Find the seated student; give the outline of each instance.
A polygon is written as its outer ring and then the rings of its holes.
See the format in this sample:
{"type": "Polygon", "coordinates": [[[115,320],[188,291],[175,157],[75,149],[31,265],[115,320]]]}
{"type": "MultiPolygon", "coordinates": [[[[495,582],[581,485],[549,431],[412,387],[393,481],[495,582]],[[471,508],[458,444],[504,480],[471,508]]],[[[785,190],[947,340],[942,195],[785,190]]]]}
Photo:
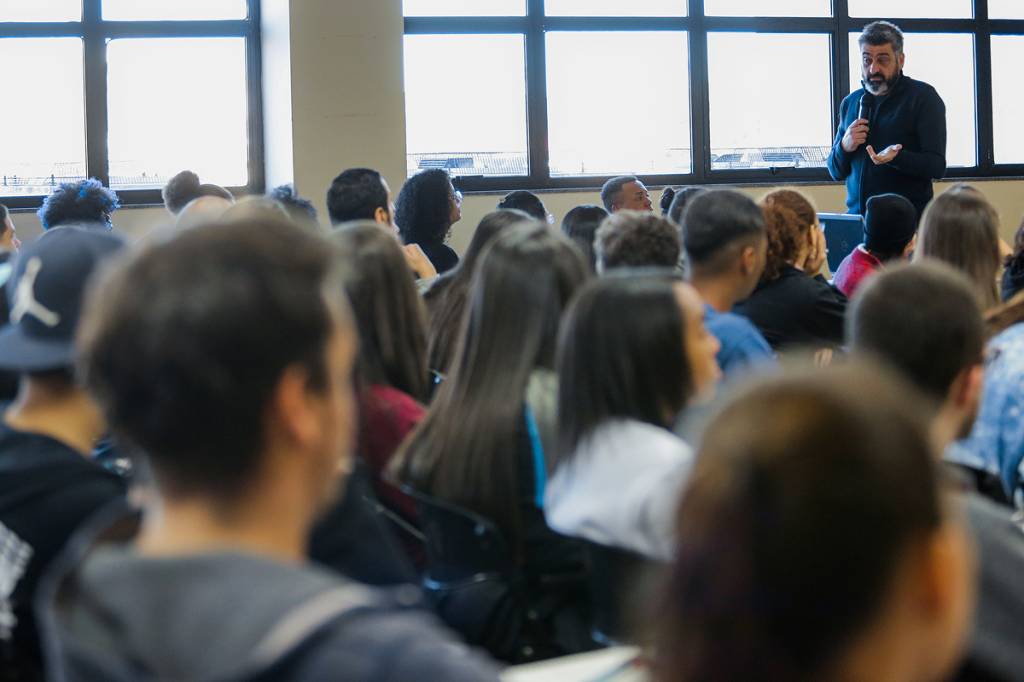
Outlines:
{"type": "Polygon", "coordinates": [[[175,222],[175,229],[180,230],[185,230],[219,220],[226,212],[234,206],[234,201],[225,199],[219,196],[202,196],[191,201],[178,213],[175,222]]]}
{"type": "Polygon", "coordinates": [[[53,229],[22,249],[8,291],[12,312],[11,323],[0,332],[0,368],[21,374],[20,388],[14,403],[5,407],[0,426],[0,573],[3,577],[0,598],[0,670],[13,672],[10,679],[40,679],[41,654],[32,604],[41,578],[74,533],[94,513],[125,496],[125,486],[119,478],[88,460],[95,444],[106,429],[97,406],[74,379],[71,371],[76,353],[74,338],[86,283],[99,265],[122,248],[122,240],[106,232],[67,227],[53,229]]]}
{"type": "Polygon", "coordinates": [[[666,219],[656,216],[651,212],[621,211],[608,217],[600,226],[595,237],[595,250],[597,257],[597,271],[602,274],[616,268],[675,267],[678,262],[681,249],[677,227],[666,219]]]}
{"type": "Polygon", "coordinates": [[[709,189],[702,187],[684,187],[675,193],[671,204],[665,217],[674,223],[678,225],[682,224],[684,212],[690,203],[696,198],[709,189]]]}
{"type": "Polygon", "coordinates": [[[659,201],[659,209],[660,207],[662,217],[669,218],[669,210],[677,192],[685,188],[668,186],[663,189],[661,197],[659,201]]]}
{"type": "Polygon", "coordinates": [[[529,215],[517,210],[501,210],[488,213],[480,222],[461,262],[456,268],[438,277],[424,295],[429,313],[428,352],[428,366],[435,374],[442,376],[448,374],[462,330],[463,317],[470,297],[470,287],[476,266],[486,246],[499,234],[511,226],[533,221],[529,215]]]}
{"type": "Polygon", "coordinates": [[[597,263],[594,243],[597,230],[609,214],[604,208],[596,205],[580,205],[567,212],[561,224],[561,230],[563,234],[571,239],[582,251],[591,265],[592,269],[596,272],[597,263]]]}
{"type": "MultiPolygon", "coordinates": [[[[914,403],[922,406],[931,420],[932,440],[940,450],[969,431],[977,413],[981,390],[984,335],[981,312],[971,281],[942,263],[920,263],[889,270],[866,284],[851,308],[848,324],[848,341],[853,353],[869,354],[888,363],[923,393],[914,403]]],[[[1024,589],[1019,578],[1024,572],[1024,535],[1015,524],[1010,511],[971,491],[978,479],[962,477],[965,494],[959,496],[980,553],[979,601],[967,663],[958,680],[1007,680],[1019,678],[1024,661],[1024,589]]],[[[1018,417],[1009,416],[1010,430],[1018,430],[1018,417]]],[[[999,447],[990,441],[994,453],[999,447]]],[[[984,373],[993,372],[991,364],[984,373]]]]}
{"type": "Polygon", "coordinates": [[[678,513],[678,552],[667,588],[661,597],[654,680],[845,680],[853,682],[940,680],[954,670],[969,626],[972,598],[971,546],[959,514],[947,498],[924,418],[916,409],[915,396],[895,380],[868,367],[855,366],[809,375],[777,379],[746,392],[719,414],[706,433],[678,513]]]}
{"type": "Polygon", "coordinates": [[[915,259],[932,258],[946,262],[967,275],[975,285],[982,307],[987,310],[999,305],[998,274],[1001,263],[998,215],[994,208],[980,192],[967,185],[957,184],[931,201],[922,217],[915,259]]]}
{"type": "Polygon", "coordinates": [[[461,219],[462,194],[456,191],[447,172],[439,169],[428,169],[420,172],[408,179],[402,188],[397,199],[394,217],[404,244],[409,245],[416,244],[422,249],[438,273],[442,274],[454,268],[459,262],[458,254],[446,244],[453,225],[461,219]]]}
{"type": "Polygon", "coordinates": [[[223,187],[213,184],[201,183],[199,176],[192,171],[186,170],[180,172],[170,179],[161,192],[166,210],[173,216],[178,216],[188,204],[202,197],[217,197],[233,204],[234,200],[233,195],[223,187]]]}
{"type": "MultiPolygon", "coordinates": [[[[544,577],[578,569],[579,556],[576,544],[552,532],[545,523],[543,505],[549,454],[540,435],[554,426],[555,416],[529,397],[531,383],[553,388],[548,378],[553,374],[559,321],[573,294],[588,279],[587,267],[577,249],[563,237],[534,222],[504,229],[485,251],[475,271],[465,323],[449,375],[439,389],[429,413],[399,451],[393,471],[396,478],[419,491],[470,510],[493,520],[505,537],[534,594],[541,594],[544,577]]],[[[543,405],[553,402],[550,395],[544,395],[543,405]]]]}
{"type": "Polygon", "coordinates": [[[285,184],[272,189],[267,196],[276,201],[284,207],[290,218],[296,225],[314,231],[319,231],[320,227],[318,213],[312,202],[300,196],[292,184],[285,184]]]}
{"type": "Polygon", "coordinates": [[[883,194],[870,197],[866,204],[865,225],[864,229],[865,241],[844,259],[834,275],[832,284],[848,298],[852,297],[861,283],[866,277],[890,262],[908,259],[915,249],[918,219],[916,207],[903,196],[895,194],[883,194]]]}
{"type": "Polygon", "coordinates": [[[535,219],[545,223],[553,223],[553,217],[547,210],[543,203],[538,196],[531,192],[523,190],[517,190],[507,194],[497,205],[497,210],[520,210],[535,219]]]}
{"type": "MultiPolygon", "coordinates": [[[[352,168],[344,171],[335,178],[328,190],[326,201],[331,225],[335,226],[348,222],[362,220],[372,220],[391,233],[398,235],[398,229],[394,222],[395,209],[391,196],[391,191],[386,181],[378,171],[364,168],[352,168]]],[[[431,280],[437,276],[437,272],[421,248],[416,244],[403,245],[403,252],[410,269],[422,280],[431,280]]]]}
{"type": "Polygon", "coordinates": [[[559,442],[552,476],[545,493],[545,514],[550,527],[563,534],[666,561],[673,557],[673,520],[679,494],[692,465],[693,454],[689,446],[669,430],[677,416],[695,396],[712,389],[720,374],[713,358],[719,344],[703,326],[703,304],[690,285],[666,277],[638,276],[607,278],[590,284],[578,295],[568,311],[559,343],[559,442]]]}
{"type": "MultiPolygon", "coordinates": [[[[7,207],[0,203],[0,328],[6,325],[9,319],[9,308],[7,300],[6,286],[13,271],[13,258],[21,247],[21,243],[17,236],[16,228],[7,207]]],[[[16,374],[0,370],[0,402],[5,402],[11,400],[17,392],[18,378],[16,374]]]]}
{"type": "Polygon", "coordinates": [[[1001,299],[1005,304],[1024,289],[1024,219],[1021,224],[1015,235],[1012,252],[1004,261],[1004,270],[1001,283],[1001,299]]]}
{"type": "Polygon", "coordinates": [[[627,210],[653,213],[653,207],[649,192],[643,183],[634,176],[620,176],[608,180],[603,186],[600,193],[602,203],[607,211],[612,214],[622,210],[627,210]]]}
{"type": "Polygon", "coordinates": [[[765,215],[768,243],[766,267],[760,282],[749,298],[736,306],[735,312],[749,318],[776,352],[796,346],[808,346],[815,349],[839,347],[843,340],[843,328],[847,299],[836,289],[828,284],[820,272],[826,261],[825,239],[814,208],[804,196],[794,190],[778,190],[765,197],[761,203],[765,215]]]}
{"type": "Polygon", "coordinates": [[[691,201],[681,224],[684,246],[690,268],[690,281],[703,300],[705,311],[705,325],[721,344],[716,360],[726,377],[742,374],[756,365],[773,362],[774,355],[766,340],[748,319],[731,312],[736,303],[750,296],[764,271],[767,247],[764,213],[751,199],[733,190],[704,191],[691,201]]]}
{"type": "Polygon", "coordinates": [[[82,321],[80,370],[116,432],[148,457],[155,484],[144,500],[144,518],[136,537],[128,541],[96,540],[69,574],[55,582],[46,607],[54,679],[263,679],[324,680],[344,676],[353,679],[495,679],[493,668],[456,643],[428,614],[403,608],[395,594],[361,585],[310,565],[304,560],[309,529],[344,480],[356,417],[350,380],[357,342],[327,241],[282,221],[203,226],[143,249],[107,273],[93,292],[82,321]]]}
{"type": "Polygon", "coordinates": [[[44,230],[65,225],[92,227],[108,230],[112,229],[111,216],[120,205],[119,200],[115,192],[105,187],[96,179],[90,178],[85,180],[61,184],[58,189],[46,198],[37,213],[39,219],[44,230]]]}

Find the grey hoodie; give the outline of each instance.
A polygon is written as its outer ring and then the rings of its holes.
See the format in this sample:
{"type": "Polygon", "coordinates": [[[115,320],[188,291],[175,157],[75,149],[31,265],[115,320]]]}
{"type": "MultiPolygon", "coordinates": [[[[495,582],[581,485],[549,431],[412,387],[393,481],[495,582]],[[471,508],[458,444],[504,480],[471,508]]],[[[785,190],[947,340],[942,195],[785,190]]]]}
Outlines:
{"type": "Polygon", "coordinates": [[[254,556],[227,552],[176,558],[143,558],[120,546],[107,546],[92,553],[76,573],[60,581],[57,599],[46,620],[48,678],[52,680],[407,680],[412,679],[497,680],[496,668],[458,642],[430,614],[410,608],[416,593],[386,592],[355,583],[310,566],[289,565],[254,556]]]}

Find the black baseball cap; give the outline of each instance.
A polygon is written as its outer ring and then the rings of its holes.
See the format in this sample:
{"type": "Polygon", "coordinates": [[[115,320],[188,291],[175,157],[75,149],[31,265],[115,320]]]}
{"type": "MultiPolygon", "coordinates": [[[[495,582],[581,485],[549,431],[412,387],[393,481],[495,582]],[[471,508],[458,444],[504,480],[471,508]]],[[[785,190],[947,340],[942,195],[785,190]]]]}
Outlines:
{"type": "Polygon", "coordinates": [[[7,297],[10,309],[10,324],[0,331],[0,369],[18,372],[36,372],[69,368],[75,363],[74,339],[80,316],[87,283],[103,261],[124,247],[124,241],[112,233],[74,227],[59,227],[47,231],[35,241],[21,249],[13,266],[13,273],[7,286],[7,297]]]}

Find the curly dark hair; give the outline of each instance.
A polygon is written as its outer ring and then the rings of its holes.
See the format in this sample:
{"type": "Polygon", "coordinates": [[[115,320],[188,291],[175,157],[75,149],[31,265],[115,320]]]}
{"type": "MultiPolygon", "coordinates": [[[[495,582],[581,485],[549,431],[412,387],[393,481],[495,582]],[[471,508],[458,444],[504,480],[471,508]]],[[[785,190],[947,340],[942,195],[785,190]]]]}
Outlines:
{"type": "Polygon", "coordinates": [[[407,180],[400,192],[396,202],[395,221],[405,244],[430,244],[443,242],[451,226],[451,205],[453,189],[450,177],[446,171],[439,169],[429,169],[420,172],[407,180]]]}
{"type": "Polygon", "coordinates": [[[292,220],[300,224],[317,224],[319,219],[317,210],[311,201],[300,196],[290,183],[273,188],[267,195],[277,201],[285,208],[292,220]]]}
{"type": "Polygon", "coordinates": [[[78,223],[98,223],[110,228],[110,215],[121,205],[115,192],[105,187],[95,177],[80,181],[61,184],[55,192],[45,199],[37,214],[44,230],[63,225],[78,223]]]}
{"type": "Polygon", "coordinates": [[[617,267],[674,267],[678,262],[681,250],[678,228],[667,220],[653,214],[634,211],[620,211],[604,220],[596,234],[595,241],[599,270],[603,272],[617,267]]]}
{"type": "Polygon", "coordinates": [[[174,215],[178,215],[191,201],[204,196],[214,196],[233,201],[234,197],[229,191],[218,185],[201,183],[198,175],[192,171],[186,170],[180,172],[170,179],[161,192],[166,209],[174,215]]]}
{"type": "Polygon", "coordinates": [[[815,209],[808,199],[798,192],[784,189],[772,192],[762,200],[761,205],[765,218],[768,241],[767,261],[762,281],[770,281],[778,278],[785,264],[792,264],[806,240],[809,231],[816,223],[817,218],[815,209]]]}

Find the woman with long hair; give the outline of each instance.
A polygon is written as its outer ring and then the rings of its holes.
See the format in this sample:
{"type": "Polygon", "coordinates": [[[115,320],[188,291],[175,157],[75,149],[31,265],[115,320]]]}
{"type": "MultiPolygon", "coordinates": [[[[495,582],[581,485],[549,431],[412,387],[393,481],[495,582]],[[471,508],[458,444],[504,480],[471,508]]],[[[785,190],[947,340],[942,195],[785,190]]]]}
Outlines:
{"type": "Polygon", "coordinates": [[[404,244],[418,244],[439,274],[455,268],[459,261],[458,254],[446,244],[452,226],[461,219],[462,194],[456,191],[447,172],[439,169],[428,169],[420,172],[408,179],[402,188],[396,201],[395,220],[404,244]]]}
{"type": "Polygon", "coordinates": [[[559,344],[559,444],[552,477],[546,493],[545,513],[551,527],[564,534],[581,538],[600,545],[623,549],[655,559],[669,560],[673,553],[673,520],[678,497],[693,461],[691,448],[670,430],[681,412],[696,396],[712,389],[720,375],[715,359],[719,342],[703,327],[704,307],[697,293],[688,284],[663,276],[635,276],[611,277],[590,284],[579,294],[568,312],[559,344]]]}
{"type": "Polygon", "coordinates": [[[799,346],[817,350],[837,348],[843,343],[844,321],[847,299],[824,279],[820,272],[826,261],[825,239],[814,207],[806,197],[793,190],[777,190],[766,196],[761,203],[765,215],[768,240],[767,262],[762,278],[754,292],[747,300],[737,305],[736,312],[749,318],[776,351],[799,346]]]}
{"type": "Polygon", "coordinates": [[[778,379],[750,390],[726,407],[708,428],[678,512],[678,548],[668,585],[656,608],[661,612],[654,678],[660,682],[711,680],[824,680],[918,682],[946,679],[958,662],[969,627],[974,581],[970,542],[957,506],[943,486],[938,454],[932,448],[927,419],[917,411],[920,401],[913,391],[871,367],[850,366],[822,373],[778,379]]]}

